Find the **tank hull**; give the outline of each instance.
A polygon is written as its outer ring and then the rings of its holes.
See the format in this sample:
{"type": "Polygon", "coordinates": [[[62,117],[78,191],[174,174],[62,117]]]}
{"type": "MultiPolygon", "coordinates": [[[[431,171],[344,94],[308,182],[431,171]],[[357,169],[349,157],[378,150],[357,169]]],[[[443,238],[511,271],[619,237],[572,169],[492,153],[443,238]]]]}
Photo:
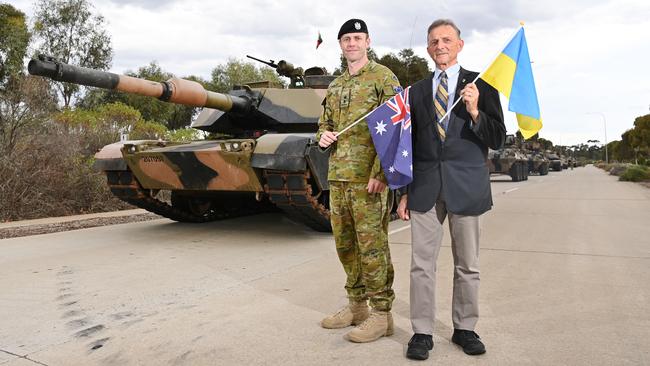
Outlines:
{"type": "Polygon", "coordinates": [[[95,168],[105,173],[112,193],[122,200],[177,221],[188,222],[202,222],[268,211],[282,211],[290,218],[319,231],[330,231],[327,173],[328,152],[319,150],[313,143],[314,134],[269,134],[256,139],[227,139],[198,141],[185,144],[170,144],[160,141],[129,141],[108,145],[96,154],[95,168]]]}

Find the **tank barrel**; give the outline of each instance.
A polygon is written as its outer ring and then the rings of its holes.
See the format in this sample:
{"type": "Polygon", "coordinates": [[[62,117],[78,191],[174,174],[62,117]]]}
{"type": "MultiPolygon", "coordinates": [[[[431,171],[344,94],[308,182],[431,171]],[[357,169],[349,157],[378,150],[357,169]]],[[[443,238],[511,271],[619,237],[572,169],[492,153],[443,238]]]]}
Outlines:
{"type": "Polygon", "coordinates": [[[247,112],[250,108],[250,102],[247,98],[234,96],[205,90],[201,84],[193,81],[177,78],[173,78],[164,82],[158,82],[81,67],[65,64],[51,57],[39,55],[38,59],[31,59],[28,65],[28,72],[33,75],[46,77],[56,81],[67,82],[80,85],[95,87],[157,98],[163,101],[197,107],[205,107],[217,109],[224,111],[247,112]]]}

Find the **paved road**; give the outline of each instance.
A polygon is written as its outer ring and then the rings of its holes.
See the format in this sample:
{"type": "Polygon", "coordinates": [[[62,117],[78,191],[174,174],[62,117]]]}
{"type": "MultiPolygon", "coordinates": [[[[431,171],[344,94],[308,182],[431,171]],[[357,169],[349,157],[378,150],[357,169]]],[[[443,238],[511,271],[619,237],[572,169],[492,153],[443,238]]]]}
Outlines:
{"type": "Polygon", "coordinates": [[[616,180],[591,166],[514,183],[497,176],[492,185],[496,207],[483,218],[481,316],[477,330],[489,348],[486,355],[469,358],[450,342],[451,255],[447,233],[439,262],[439,298],[434,351],[427,362],[412,362],[404,359],[405,346],[411,335],[408,306],[409,231],[407,222],[391,222],[391,249],[396,269],[395,335],[370,344],[351,344],[341,337],[347,330],[323,330],[317,323],[327,313],[345,303],[342,274],[331,236],[310,231],[277,215],[265,215],[200,225],[174,223],[165,219],[29,237],[0,240],[0,366],[12,365],[375,365],[418,364],[458,365],[650,365],[650,189],[616,180]]]}

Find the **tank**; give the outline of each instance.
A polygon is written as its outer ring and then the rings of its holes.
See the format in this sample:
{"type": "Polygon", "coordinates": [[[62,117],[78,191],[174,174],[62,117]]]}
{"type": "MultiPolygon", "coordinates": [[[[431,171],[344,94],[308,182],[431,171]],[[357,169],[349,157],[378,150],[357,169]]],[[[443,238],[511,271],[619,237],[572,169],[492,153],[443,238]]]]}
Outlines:
{"type": "Polygon", "coordinates": [[[50,57],[42,56],[30,61],[28,68],[30,74],[44,76],[54,80],[148,96],[169,102],[203,108],[193,123],[193,127],[220,137],[187,143],[147,140],[117,142],[104,147],[96,154],[95,168],[105,174],[110,191],[121,200],[176,221],[185,222],[203,222],[279,209],[291,219],[318,231],[331,231],[329,216],[329,188],[327,178],[329,150],[322,151],[314,140],[328,84],[336,77],[327,74],[324,68],[314,67],[305,70],[294,67],[286,61],[268,62],[256,59],[276,69],[279,75],[288,77],[291,81],[289,89],[275,87],[266,81],[252,82],[236,88],[225,94],[205,90],[199,83],[174,77],[166,82],[156,82],[64,64],[50,57]]]}
{"type": "Polygon", "coordinates": [[[522,181],[528,179],[528,158],[516,144],[516,140],[514,135],[507,135],[503,149],[495,150],[489,149],[488,154],[488,165],[490,174],[500,174],[509,175],[514,182],[522,181]]]}

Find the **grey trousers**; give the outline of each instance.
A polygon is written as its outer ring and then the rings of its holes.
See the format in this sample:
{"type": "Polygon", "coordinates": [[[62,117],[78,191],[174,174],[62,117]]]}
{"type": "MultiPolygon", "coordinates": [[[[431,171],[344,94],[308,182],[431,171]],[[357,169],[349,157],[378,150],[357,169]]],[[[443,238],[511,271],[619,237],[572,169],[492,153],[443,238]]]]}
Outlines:
{"type": "Polygon", "coordinates": [[[443,223],[448,215],[451,237],[451,245],[454,263],[453,297],[452,306],[452,320],[455,329],[474,330],[479,314],[478,302],[479,282],[479,237],[480,229],[479,216],[466,216],[453,214],[447,212],[444,202],[438,201],[434,207],[428,212],[421,212],[411,211],[412,253],[410,276],[410,311],[412,328],[415,333],[432,334],[435,320],[435,307],[436,263],[443,236],[443,223]]]}

